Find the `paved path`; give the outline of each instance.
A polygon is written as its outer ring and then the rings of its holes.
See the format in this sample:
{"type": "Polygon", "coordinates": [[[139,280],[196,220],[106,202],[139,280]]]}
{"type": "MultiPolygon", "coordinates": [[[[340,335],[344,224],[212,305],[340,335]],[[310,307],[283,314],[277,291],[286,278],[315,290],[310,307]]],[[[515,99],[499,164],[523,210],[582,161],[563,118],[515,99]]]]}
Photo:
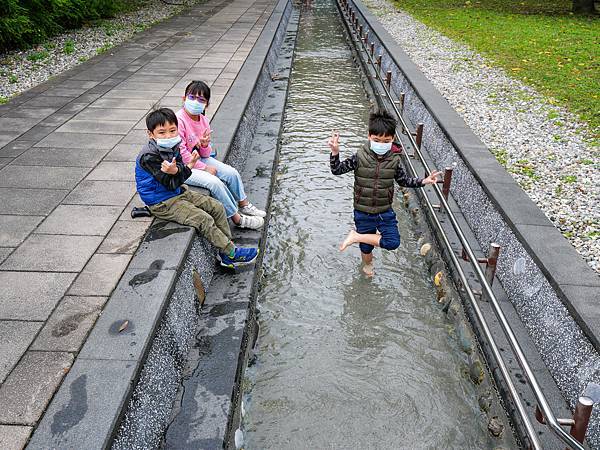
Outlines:
{"type": "Polygon", "coordinates": [[[275,0],[213,0],[151,28],[129,42],[13,99],[10,103],[0,106],[0,286],[2,290],[0,306],[0,449],[22,448],[62,379],[71,366],[88,333],[127,266],[150,223],[149,219],[130,219],[130,207],[140,203],[135,194],[133,160],[146,138],[144,116],[158,100],[162,106],[180,108],[184,86],[193,79],[208,81],[212,88],[211,113],[216,111],[261,32],[275,5],[275,0]]]}

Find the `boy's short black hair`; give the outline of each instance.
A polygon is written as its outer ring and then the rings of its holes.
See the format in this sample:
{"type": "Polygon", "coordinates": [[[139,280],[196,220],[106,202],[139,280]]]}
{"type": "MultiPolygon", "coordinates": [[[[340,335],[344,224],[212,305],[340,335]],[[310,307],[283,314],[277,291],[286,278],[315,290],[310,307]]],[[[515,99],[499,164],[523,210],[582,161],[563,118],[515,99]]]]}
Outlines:
{"type": "Polygon", "coordinates": [[[153,132],[156,127],[162,125],[169,123],[173,124],[178,125],[178,121],[176,115],[172,109],[166,108],[160,108],[150,112],[146,118],[146,124],[149,131],[153,132]]]}
{"type": "Polygon", "coordinates": [[[211,92],[210,88],[204,81],[191,81],[188,85],[185,90],[185,95],[191,94],[194,95],[202,95],[209,103],[211,92]]]}
{"type": "Polygon", "coordinates": [[[370,114],[369,118],[368,127],[368,131],[370,135],[383,136],[394,136],[396,130],[397,124],[397,120],[386,111],[381,109],[380,111],[376,111],[370,114]]]}

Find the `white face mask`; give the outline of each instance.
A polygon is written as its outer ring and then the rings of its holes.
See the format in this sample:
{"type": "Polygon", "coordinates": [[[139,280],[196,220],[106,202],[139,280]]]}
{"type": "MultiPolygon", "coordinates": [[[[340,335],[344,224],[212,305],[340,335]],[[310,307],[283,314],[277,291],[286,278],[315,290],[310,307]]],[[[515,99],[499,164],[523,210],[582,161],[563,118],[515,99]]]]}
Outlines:
{"type": "Polygon", "coordinates": [[[370,140],[370,149],[375,153],[379,155],[383,155],[390,151],[392,147],[392,142],[386,143],[381,143],[370,140]]]}

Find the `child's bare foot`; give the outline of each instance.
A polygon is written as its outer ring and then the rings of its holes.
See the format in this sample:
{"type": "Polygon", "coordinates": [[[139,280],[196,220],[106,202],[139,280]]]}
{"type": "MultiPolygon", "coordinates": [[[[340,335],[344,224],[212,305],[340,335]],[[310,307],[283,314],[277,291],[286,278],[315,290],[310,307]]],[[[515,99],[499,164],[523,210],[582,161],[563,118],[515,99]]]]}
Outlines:
{"type": "Polygon", "coordinates": [[[351,230],[344,241],[342,243],[339,247],[340,251],[344,251],[347,247],[357,242],[358,233],[356,231],[352,230],[351,230]]]}
{"type": "Polygon", "coordinates": [[[364,263],[362,269],[363,271],[367,277],[373,277],[374,275],[374,267],[373,263],[364,263]]]}

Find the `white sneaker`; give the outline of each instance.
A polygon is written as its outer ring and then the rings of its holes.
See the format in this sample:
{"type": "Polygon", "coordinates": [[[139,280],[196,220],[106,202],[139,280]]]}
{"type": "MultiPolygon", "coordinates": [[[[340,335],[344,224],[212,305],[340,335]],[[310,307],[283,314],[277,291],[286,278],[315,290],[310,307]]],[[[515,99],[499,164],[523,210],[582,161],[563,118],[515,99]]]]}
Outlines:
{"type": "Polygon", "coordinates": [[[235,224],[240,228],[252,229],[256,230],[262,228],[264,224],[264,220],[262,217],[254,216],[248,216],[240,214],[241,219],[239,224],[235,224]]]}
{"type": "Polygon", "coordinates": [[[246,206],[238,208],[240,213],[245,215],[248,216],[266,217],[266,212],[259,209],[249,202],[246,206]]]}

